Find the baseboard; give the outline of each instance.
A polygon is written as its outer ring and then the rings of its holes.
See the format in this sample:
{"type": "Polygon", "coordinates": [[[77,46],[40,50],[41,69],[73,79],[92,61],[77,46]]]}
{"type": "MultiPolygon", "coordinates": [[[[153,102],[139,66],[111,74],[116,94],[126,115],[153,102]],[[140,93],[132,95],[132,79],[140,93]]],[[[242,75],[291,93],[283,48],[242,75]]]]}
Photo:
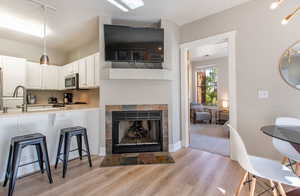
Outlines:
{"type": "Polygon", "coordinates": [[[104,147],[100,147],[100,152],[99,156],[105,156],[106,154],[106,148],[104,147]]]}
{"type": "Polygon", "coordinates": [[[175,152],[181,149],[182,147],[181,141],[178,141],[178,142],[174,144],[170,144],[169,147],[169,151],[171,152],[175,152]]]}

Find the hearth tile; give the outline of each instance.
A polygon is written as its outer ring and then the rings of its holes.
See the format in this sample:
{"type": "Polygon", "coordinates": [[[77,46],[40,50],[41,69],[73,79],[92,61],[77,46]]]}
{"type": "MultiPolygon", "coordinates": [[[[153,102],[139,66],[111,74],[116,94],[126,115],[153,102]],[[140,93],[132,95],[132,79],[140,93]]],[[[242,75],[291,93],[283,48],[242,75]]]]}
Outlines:
{"type": "Polygon", "coordinates": [[[134,157],[124,157],[122,154],[110,155],[105,156],[102,162],[100,167],[108,167],[121,166],[136,165],[155,164],[171,164],[175,163],[175,162],[170,153],[164,152],[157,152],[153,153],[152,152],[148,153],[144,153],[134,154],[138,156],[134,157]]]}
{"type": "Polygon", "coordinates": [[[154,157],[154,153],[150,152],[151,153],[141,153],[137,156],[140,158],[153,158],[154,157]]]}
{"type": "Polygon", "coordinates": [[[131,165],[138,164],[138,158],[136,157],[122,157],[120,160],[121,165],[131,165]]]}
{"type": "Polygon", "coordinates": [[[125,111],[136,110],[137,106],[138,105],[122,105],[122,110],[125,111]]]}
{"type": "Polygon", "coordinates": [[[120,155],[123,157],[136,157],[140,154],[138,153],[125,153],[120,155]]]}
{"type": "Polygon", "coordinates": [[[112,128],[108,129],[110,128],[106,128],[105,137],[106,139],[110,139],[111,141],[112,137],[112,130],[111,132],[112,128]]]}
{"type": "Polygon", "coordinates": [[[151,164],[156,163],[155,160],[156,160],[155,157],[156,156],[144,157],[139,156],[139,160],[138,158],[139,162],[139,164],[151,164]]]}
{"type": "Polygon", "coordinates": [[[122,106],[120,105],[109,105],[107,106],[106,107],[106,111],[121,111],[122,110],[122,106]]]}

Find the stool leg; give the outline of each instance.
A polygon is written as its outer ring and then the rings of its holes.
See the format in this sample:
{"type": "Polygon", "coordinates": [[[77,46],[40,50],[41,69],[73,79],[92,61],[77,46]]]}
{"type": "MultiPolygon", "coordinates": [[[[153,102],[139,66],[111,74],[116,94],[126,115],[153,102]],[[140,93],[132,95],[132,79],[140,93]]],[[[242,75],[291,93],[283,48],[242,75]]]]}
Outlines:
{"type": "Polygon", "coordinates": [[[3,187],[6,187],[9,177],[9,176],[11,172],[11,168],[12,154],[13,149],[12,145],[10,145],[9,156],[8,158],[6,171],[5,178],[3,185],[3,187]]]}
{"type": "Polygon", "coordinates": [[[64,145],[63,161],[63,178],[65,178],[67,170],[67,167],[69,155],[70,148],[71,136],[69,134],[65,134],[64,145]]]}
{"type": "Polygon", "coordinates": [[[43,159],[44,161],[43,156],[41,145],[42,144],[36,144],[35,146],[36,148],[38,160],[40,168],[42,175],[44,172],[44,166],[43,159]]]}
{"type": "Polygon", "coordinates": [[[84,139],[87,153],[88,157],[88,159],[90,167],[92,167],[91,155],[90,154],[89,145],[88,141],[87,132],[85,128],[84,135],[84,139]]]}
{"type": "Polygon", "coordinates": [[[42,151],[43,155],[44,158],[45,156],[45,164],[48,177],[49,181],[50,185],[51,183],[52,185],[53,181],[51,173],[50,164],[48,153],[47,146],[46,138],[44,138],[42,143],[41,146],[42,151]]]}
{"type": "Polygon", "coordinates": [[[55,165],[55,169],[57,169],[58,164],[60,156],[62,146],[63,140],[63,135],[60,135],[59,143],[57,153],[56,161],[55,165]]]}
{"type": "Polygon", "coordinates": [[[8,194],[8,196],[12,196],[14,191],[15,183],[16,183],[18,170],[20,159],[22,149],[20,145],[18,144],[17,143],[13,149],[13,154],[11,170],[10,179],[8,194]]]}
{"type": "Polygon", "coordinates": [[[78,135],[76,136],[77,140],[78,149],[80,160],[82,160],[82,135],[78,135]]]}

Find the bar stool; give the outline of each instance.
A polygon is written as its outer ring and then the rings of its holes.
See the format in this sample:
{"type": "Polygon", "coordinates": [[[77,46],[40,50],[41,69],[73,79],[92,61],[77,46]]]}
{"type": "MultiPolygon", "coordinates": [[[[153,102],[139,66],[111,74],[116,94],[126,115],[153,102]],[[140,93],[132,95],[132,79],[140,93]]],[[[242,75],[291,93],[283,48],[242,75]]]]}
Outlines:
{"type": "Polygon", "coordinates": [[[50,185],[51,184],[53,183],[50,166],[48,152],[47,147],[46,138],[47,137],[42,134],[38,133],[33,133],[35,134],[30,134],[21,136],[13,137],[11,141],[9,155],[8,159],[6,172],[3,187],[7,187],[6,186],[9,180],[10,181],[9,186],[8,196],[12,196],[14,191],[15,184],[17,179],[18,168],[24,166],[38,162],[40,167],[41,173],[44,173],[44,161],[45,163],[46,169],[50,185]],[[24,148],[33,144],[36,148],[38,160],[20,165],[21,153],[24,148]]]}
{"type": "Polygon", "coordinates": [[[69,152],[78,151],[80,159],[81,161],[82,159],[82,151],[86,152],[88,159],[90,168],[92,165],[88,141],[87,132],[86,128],[78,126],[76,127],[72,127],[61,129],[60,137],[59,142],[56,160],[55,167],[57,170],[57,166],[60,159],[63,163],[63,178],[65,178],[67,170],[69,154],[69,152]],[[76,135],[78,148],[73,150],[70,150],[71,138],[76,135]],[[86,150],[82,149],[82,137],[84,138],[85,146],[86,146],[86,150]],[[62,145],[64,141],[64,148],[63,153],[61,153],[62,145]],[[63,155],[63,159],[60,158],[61,155],[63,155]]]}

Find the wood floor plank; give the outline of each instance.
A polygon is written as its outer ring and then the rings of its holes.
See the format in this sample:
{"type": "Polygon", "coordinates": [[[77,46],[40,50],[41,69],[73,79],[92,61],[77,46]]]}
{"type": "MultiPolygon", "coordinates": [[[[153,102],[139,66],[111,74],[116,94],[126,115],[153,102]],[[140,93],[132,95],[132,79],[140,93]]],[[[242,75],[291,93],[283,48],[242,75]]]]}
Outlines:
{"type": "MultiPolygon", "coordinates": [[[[96,196],[100,195],[107,196],[200,196],[233,196],[244,172],[236,162],[230,160],[229,158],[189,148],[186,148],[172,154],[176,162],[175,164],[161,165],[145,165],[103,168],[99,167],[102,160],[100,157],[93,157],[94,168],[89,168],[87,160],[79,161],[80,160],[71,161],[66,179],[62,179],[61,174],[61,166],[56,170],[52,170],[53,174],[54,184],[50,185],[46,176],[39,173],[18,180],[16,187],[15,196],[96,196]]],[[[7,196],[7,189],[0,187],[0,196],[7,196]]],[[[241,196],[249,195],[248,186],[241,191],[241,196]]]]}

